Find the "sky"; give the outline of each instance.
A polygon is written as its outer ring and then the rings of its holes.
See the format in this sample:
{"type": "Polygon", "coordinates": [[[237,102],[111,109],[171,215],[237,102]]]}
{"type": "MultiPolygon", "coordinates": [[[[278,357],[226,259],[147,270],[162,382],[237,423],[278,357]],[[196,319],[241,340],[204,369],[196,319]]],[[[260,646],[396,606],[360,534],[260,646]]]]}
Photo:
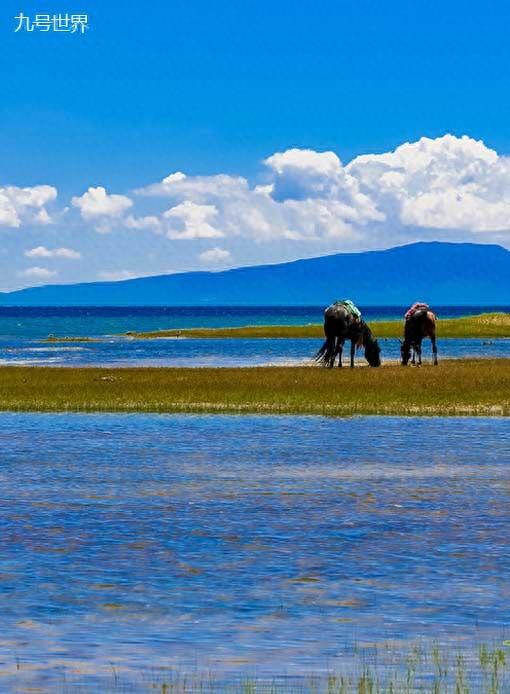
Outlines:
{"type": "Polygon", "coordinates": [[[0,9],[0,271],[0,291],[39,284],[93,281],[189,270],[212,270],[348,251],[377,249],[422,240],[449,240],[510,245],[510,41],[510,5],[504,3],[427,2],[318,0],[300,2],[169,0],[62,0],[58,2],[3,0],[0,9]],[[85,33],[16,30],[20,12],[33,21],[37,13],[88,15],[85,33]]]}

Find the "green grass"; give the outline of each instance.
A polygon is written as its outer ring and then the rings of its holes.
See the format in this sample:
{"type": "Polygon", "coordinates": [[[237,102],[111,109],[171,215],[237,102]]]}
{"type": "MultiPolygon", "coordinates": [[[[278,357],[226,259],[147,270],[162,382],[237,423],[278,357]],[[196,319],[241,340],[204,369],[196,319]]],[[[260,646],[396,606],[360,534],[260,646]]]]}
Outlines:
{"type": "Polygon", "coordinates": [[[83,337],[75,336],[77,337],[69,336],[63,336],[59,337],[59,336],[50,335],[43,341],[51,343],[65,343],[72,342],[70,343],[90,342],[94,342],[98,341],[97,338],[87,337],[83,337]]]}
{"type": "MultiPolygon", "coordinates": [[[[131,332],[126,335],[140,339],[179,337],[200,338],[288,338],[314,337],[323,338],[323,324],[296,326],[250,326],[230,328],[207,328],[177,329],[146,332],[131,332]]],[[[451,319],[438,319],[437,326],[438,337],[462,337],[466,338],[473,337],[485,338],[510,337],[510,313],[491,313],[474,316],[451,319]]],[[[403,332],[403,321],[371,321],[369,325],[377,337],[401,337],[403,332]]]]}
{"type": "Polygon", "coordinates": [[[18,411],[74,411],[306,414],[345,416],[360,414],[413,415],[510,415],[510,359],[492,360],[449,360],[436,367],[404,368],[399,365],[387,365],[378,369],[362,368],[327,369],[316,367],[201,368],[88,368],[0,367],[0,409],[18,411]]]}

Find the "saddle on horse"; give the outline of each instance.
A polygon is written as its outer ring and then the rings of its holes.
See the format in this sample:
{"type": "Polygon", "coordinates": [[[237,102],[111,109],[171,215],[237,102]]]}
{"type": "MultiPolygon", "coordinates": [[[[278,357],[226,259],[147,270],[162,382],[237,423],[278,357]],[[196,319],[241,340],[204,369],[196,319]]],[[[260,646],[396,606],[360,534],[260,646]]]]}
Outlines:
{"type": "Polygon", "coordinates": [[[405,321],[409,320],[411,318],[416,315],[421,313],[424,314],[429,313],[430,309],[429,305],[423,302],[416,302],[409,308],[404,317],[405,321]]]}
{"type": "Polygon", "coordinates": [[[361,312],[357,307],[351,300],[347,299],[337,300],[334,304],[339,304],[345,307],[348,312],[357,320],[360,321],[362,316],[361,317],[361,312]]]}

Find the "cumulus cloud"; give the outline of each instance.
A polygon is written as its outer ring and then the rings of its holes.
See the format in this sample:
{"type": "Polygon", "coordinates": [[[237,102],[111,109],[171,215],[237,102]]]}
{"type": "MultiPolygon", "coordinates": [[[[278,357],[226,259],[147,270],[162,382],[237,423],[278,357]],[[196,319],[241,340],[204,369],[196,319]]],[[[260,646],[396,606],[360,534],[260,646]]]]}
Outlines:
{"type": "Polygon", "coordinates": [[[108,194],[104,187],[99,186],[97,187],[91,187],[81,196],[72,198],[72,205],[80,210],[81,216],[86,220],[96,220],[99,218],[111,217],[116,218],[120,217],[133,205],[133,201],[127,196],[115,194],[108,194]]]}
{"type": "Polygon", "coordinates": [[[191,239],[223,237],[224,235],[222,231],[214,227],[211,222],[218,214],[217,208],[213,205],[203,205],[187,200],[165,211],[163,217],[166,223],[166,233],[169,239],[191,239]]]}
{"type": "Polygon", "coordinates": [[[77,260],[81,258],[81,254],[73,249],[62,247],[54,249],[49,249],[44,246],[39,246],[25,251],[24,255],[29,258],[61,258],[73,260],[77,260]]]}
{"type": "Polygon", "coordinates": [[[316,152],[312,150],[294,148],[284,152],[276,153],[265,160],[265,164],[274,172],[274,182],[271,193],[272,197],[276,200],[318,198],[327,198],[335,196],[335,189],[346,181],[341,161],[334,152],[316,152]]]}
{"type": "MultiPolygon", "coordinates": [[[[446,136],[401,144],[389,152],[362,155],[345,164],[335,152],[293,148],[277,152],[266,158],[254,183],[244,177],[223,173],[207,176],[191,176],[179,171],[128,195],[110,194],[105,187],[90,187],[83,195],[71,198],[73,211],[66,218],[77,234],[85,226],[81,247],[103,248],[110,255],[110,267],[131,267],[143,274],[167,266],[166,248],[172,269],[190,268],[190,258],[195,258],[196,266],[219,267],[232,265],[232,252],[239,263],[270,262],[338,251],[378,248],[421,240],[485,240],[510,246],[510,158],[467,136],[446,136]],[[85,233],[91,224],[97,231],[124,230],[124,235],[101,242],[85,233]]],[[[63,214],[50,206],[58,196],[55,188],[43,185],[26,188],[0,186],[0,225],[16,228],[31,223],[31,234],[42,236],[25,252],[26,258],[46,260],[57,259],[79,260],[79,253],[63,245],[72,241],[54,241],[63,214]],[[51,221],[51,233],[43,228],[51,221]]],[[[128,279],[137,274],[125,269],[99,272],[98,260],[90,257],[95,264],[83,272],[108,280],[128,279]]],[[[22,271],[25,277],[48,279],[54,271],[38,266],[22,271]]]]}
{"type": "Polygon", "coordinates": [[[210,266],[224,266],[232,262],[232,258],[231,254],[228,250],[218,247],[214,247],[199,254],[199,260],[203,265],[210,266]]]}
{"type": "Polygon", "coordinates": [[[379,247],[389,243],[412,241],[422,237],[450,238],[453,231],[461,234],[494,233],[499,239],[510,231],[510,158],[499,155],[480,141],[464,136],[446,135],[435,139],[423,138],[416,142],[403,144],[388,153],[360,155],[345,166],[335,152],[295,148],[273,154],[265,160],[266,181],[252,187],[246,178],[223,174],[211,176],[188,176],[181,172],[171,174],[159,182],[138,190],[139,195],[172,199],[175,205],[166,212],[143,217],[131,217],[126,226],[163,233],[172,239],[220,237],[227,239],[243,237],[258,243],[281,241],[310,242],[318,247],[379,247]]]}
{"type": "Polygon", "coordinates": [[[223,232],[212,224],[213,219],[217,216],[219,210],[213,205],[204,205],[188,200],[186,200],[166,210],[161,216],[153,215],[139,216],[129,215],[125,221],[125,227],[132,229],[147,230],[166,235],[169,239],[180,240],[190,240],[204,238],[219,238],[224,236],[223,232]]]}
{"type": "Polygon", "coordinates": [[[38,279],[42,280],[49,279],[56,276],[58,273],[43,267],[35,266],[20,272],[19,275],[24,277],[38,279]]]}
{"type": "Polygon", "coordinates": [[[398,220],[402,225],[433,229],[455,229],[476,232],[492,232],[510,229],[510,157],[500,156],[482,142],[464,136],[460,138],[448,135],[437,139],[421,138],[418,142],[402,144],[392,152],[379,155],[366,155],[355,158],[346,168],[348,172],[358,180],[361,190],[373,199],[380,209],[398,220]]]}
{"type": "Polygon", "coordinates": [[[223,174],[207,176],[187,176],[181,172],[176,172],[167,176],[159,183],[152,184],[136,191],[139,195],[158,197],[158,196],[181,197],[191,196],[195,200],[207,198],[211,196],[223,197],[237,195],[246,192],[249,187],[248,181],[242,177],[223,174]]]}
{"type": "Polygon", "coordinates": [[[37,186],[21,188],[14,186],[8,186],[0,187],[0,225],[17,228],[26,222],[43,225],[51,223],[52,220],[45,206],[54,201],[57,197],[57,189],[48,185],[39,185],[37,186]]]}
{"type": "Polygon", "coordinates": [[[355,181],[345,175],[336,155],[329,156],[305,151],[303,161],[299,157],[299,150],[293,150],[287,159],[286,153],[276,155],[268,160],[273,182],[251,188],[246,178],[223,175],[190,177],[174,174],[167,177],[161,182],[140,190],[141,195],[169,197],[178,203],[162,215],[127,219],[127,226],[140,229],[147,228],[167,234],[168,238],[191,239],[196,238],[245,237],[261,243],[279,240],[313,240],[351,235],[353,222],[360,225],[383,218],[368,198],[358,190],[355,181]]]}
{"type": "Polygon", "coordinates": [[[124,223],[127,228],[144,230],[148,230],[158,232],[162,229],[162,222],[160,218],[155,215],[150,215],[137,217],[132,215],[126,216],[125,223],[124,223]]]}

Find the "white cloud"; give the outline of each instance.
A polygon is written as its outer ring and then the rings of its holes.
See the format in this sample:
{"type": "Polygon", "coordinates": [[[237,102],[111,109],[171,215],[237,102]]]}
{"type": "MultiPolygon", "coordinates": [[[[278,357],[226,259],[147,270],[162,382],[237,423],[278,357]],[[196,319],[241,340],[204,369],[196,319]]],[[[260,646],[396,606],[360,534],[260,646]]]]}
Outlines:
{"type": "Polygon", "coordinates": [[[174,199],[174,207],[165,213],[132,219],[128,225],[167,234],[169,238],[243,238],[259,243],[296,241],[325,248],[368,248],[415,240],[422,237],[450,238],[453,232],[460,234],[493,233],[499,238],[510,233],[510,158],[499,155],[482,142],[463,136],[446,135],[437,139],[423,138],[416,142],[401,145],[389,153],[361,155],[345,166],[334,152],[318,152],[308,149],[291,149],[273,154],[264,161],[268,172],[267,181],[252,187],[245,178],[223,174],[212,176],[190,176],[177,172],[138,191],[140,195],[174,199]]]}
{"type": "Polygon", "coordinates": [[[199,259],[202,264],[208,266],[224,266],[232,262],[232,258],[231,254],[228,250],[217,247],[215,247],[199,254],[199,259]]]}
{"type": "MultiPolygon", "coordinates": [[[[79,260],[79,253],[66,245],[74,246],[69,233],[81,233],[79,246],[87,256],[87,263],[59,263],[59,280],[69,281],[98,278],[112,280],[193,267],[225,267],[237,263],[272,262],[333,252],[379,248],[421,240],[483,240],[510,246],[510,158],[471,138],[448,135],[403,144],[388,152],[362,155],[345,164],[335,153],[295,148],[274,153],[266,159],[255,181],[225,173],[209,176],[192,176],[178,171],[129,195],[111,195],[104,187],[91,187],[81,196],[72,198],[73,212],[63,217],[67,208],[57,209],[53,205],[58,193],[52,186],[0,187],[0,225],[12,227],[31,225],[28,244],[21,234],[9,234],[13,250],[44,265],[44,261],[79,260]],[[91,223],[97,231],[124,230],[124,234],[101,239],[90,231],[91,223]],[[104,266],[134,269],[100,272],[104,266]],[[51,230],[43,226],[52,221],[51,230]]],[[[37,266],[23,271],[23,276],[48,280],[54,270],[37,266]]],[[[4,273],[11,283],[21,268],[4,262],[4,273]]]]}
{"type": "Polygon", "coordinates": [[[43,246],[39,246],[25,251],[24,255],[29,258],[63,258],[73,260],[81,259],[81,254],[73,249],[62,247],[51,250],[43,246]]]}
{"type": "Polygon", "coordinates": [[[248,181],[242,177],[223,174],[208,176],[187,176],[181,172],[176,172],[163,179],[160,183],[156,183],[135,191],[141,195],[148,196],[183,197],[192,196],[196,201],[212,196],[225,197],[243,193],[249,189],[248,181]]]}
{"type": "Polygon", "coordinates": [[[123,195],[109,194],[103,186],[89,188],[81,197],[72,197],[72,205],[79,209],[82,216],[85,220],[96,220],[102,217],[110,217],[117,218],[122,216],[125,211],[132,207],[133,203],[129,197],[123,195]]]}
{"type": "Polygon", "coordinates": [[[50,216],[45,206],[55,200],[57,196],[57,189],[48,185],[39,185],[37,186],[21,188],[14,186],[8,186],[0,187],[0,225],[2,225],[14,228],[18,228],[24,223],[30,223],[43,225],[48,224],[52,221],[50,216]]]}
{"type": "Polygon", "coordinates": [[[385,213],[405,226],[415,226],[432,229],[452,229],[480,232],[506,231],[510,229],[510,157],[500,156],[481,142],[465,136],[458,138],[450,135],[435,139],[421,138],[418,142],[402,144],[392,152],[379,155],[366,155],[355,158],[346,168],[348,172],[358,180],[360,187],[385,213]]]}
{"type": "Polygon", "coordinates": [[[270,156],[265,162],[269,170],[271,182],[251,187],[246,178],[222,174],[213,176],[187,176],[180,172],[168,176],[160,182],[139,190],[140,195],[172,198],[178,203],[160,217],[154,216],[129,220],[128,225],[135,228],[149,228],[166,234],[170,239],[217,238],[245,237],[254,241],[268,243],[280,240],[319,240],[352,236],[354,225],[362,226],[370,222],[381,221],[385,218],[368,197],[360,191],[356,180],[347,174],[335,153],[293,149],[270,156]],[[173,222],[169,228],[168,219],[173,222]]]}
{"type": "Polygon", "coordinates": [[[163,217],[166,223],[166,233],[169,239],[188,239],[211,238],[224,237],[223,232],[216,228],[210,223],[217,215],[218,211],[214,205],[202,205],[186,200],[164,212],[163,217]]]}
{"type": "Polygon", "coordinates": [[[56,276],[58,273],[43,267],[35,266],[20,272],[19,275],[25,277],[45,280],[56,276]]]}
{"type": "Polygon", "coordinates": [[[169,175],[163,179],[162,184],[167,185],[169,185],[186,179],[186,175],[184,173],[180,172],[176,172],[169,175]]]}
{"type": "Polygon", "coordinates": [[[282,201],[286,199],[325,198],[334,195],[335,187],[345,179],[342,165],[337,155],[332,152],[317,152],[310,150],[291,149],[284,152],[276,153],[268,158],[264,162],[274,173],[274,182],[271,194],[274,199],[282,201]]]}
{"type": "Polygon", "coordinates": [[[157,216],[153,215],[138,217],[131,215],[125,218],[125,227],[133,229],[149,230],[157,232],[161,230],[162,226],[162,222],[157,216]]]}

